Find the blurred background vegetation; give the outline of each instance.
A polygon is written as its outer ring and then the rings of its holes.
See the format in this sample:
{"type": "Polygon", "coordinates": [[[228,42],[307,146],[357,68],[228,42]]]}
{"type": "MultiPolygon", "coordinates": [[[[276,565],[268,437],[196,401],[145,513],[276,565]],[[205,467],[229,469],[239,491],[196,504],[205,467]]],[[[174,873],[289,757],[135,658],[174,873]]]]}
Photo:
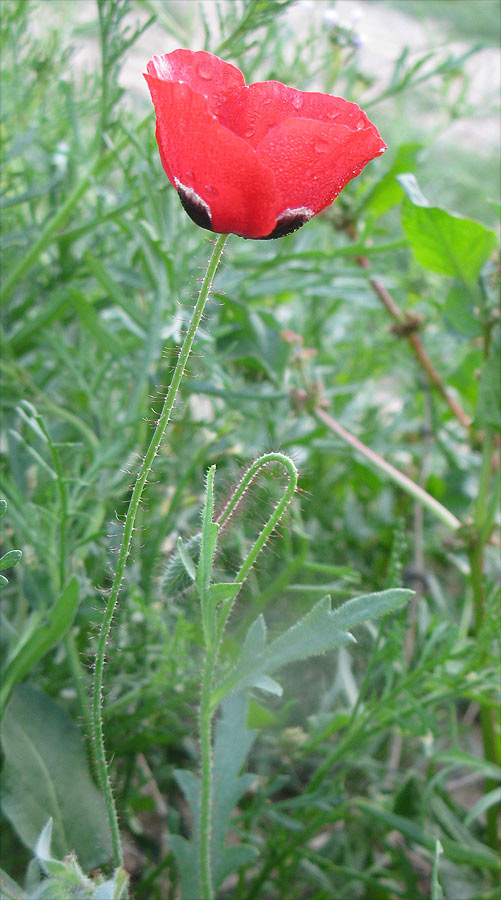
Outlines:
{"type": "MultiPolygon", "coordinates": [[[[497,775],[482,758],[479,708],[495,708],[499,660],[496,576],[500,548],[491,542],[485,553],[486,617],[480,633],[476,628],[466,545],[352,450],[313,414],[319,406],[467,523],[476,497],[485,421],[477,417],[486,330],[495,328],[497,270],[492,258],[481,276],[485,318],[454,279],[422,267],[413,253],[401,219],[404,192],[395,176],[412,171],[431,203],[495,227],[499,216],[498,117],[500,8],[496,2],[432,0],[345,2],[109,0],[2,0],[2,238],[3,278],[1,492],[7,503],[4,549],[24,552],[2,591],[1,638],[5,659],[20,638],[43,621],[72,577],[77,578],[79,603],[71,628],[25,668],[24,702],[47,710],[39,725],[41,743],[69,726],[81,728],[88,757],[88,707],[95,637],[137,461],[144,453],[210,248],[211,237],[188,220],[162,170],[154,135],[154,116],[141,74],[149,57],[182,46],[216,52],[241,67],[248,81],[276,79],[305,90],[325,90],[361,104],[390,148],[347,187],[335,204],[294,235],[268,244],[231,237],[176,413],[147,489],[115,624],[106,673],[105,729],[134,896],[175,898],[177,881],[167,835],[183,830],[183,805],[172,772],[198,763],[194,732],[199,689],[200,623],[192,594],[165,584],[164,573],[178,537],[197,532],[206,469],[215,462],[220,504],[246,462],[271,447],[291,454],[301,471],[301,494],[242,594],[231,627],[236,640],[261,609],[271,630],[288,623],[326,592],[336,603],[356,593],[404,585],[417,590],[412,608],[360,631],[357,646],[286,672],[285,703],[253,700],[252,726],[267,726],[253,749],[249,770],[260,775],[238,811],[233,828],[260,850],[251,870],[228,883],[222,895],[234,898],[426,898],[485,899],[497,897],[497,858],[485,841],[484,779],[497,775]],[[390,291],[401,312],[420,324],[422,344],[447,390],[475,426],[465,427],[426,377],[402,331],[394,327],[373,281],[390,291]],[[435,837],[445,852],[433,870],[435,837]]],[[[2,866],[22,881],[39,824],[12,782],[12,756],[25,752],[6,738],[2,866]]],[[[244,548],[275,500],[272,479],[262,484],[225,540],[219,563],[222,573],[235,571],[244,548]]],[[[74,841],[82,848],[104,814],[97,798],[76,826],[74,841]]],[[[107,865],[105,838],[100,852],[87,851],[86,865],[107,865]]]]}

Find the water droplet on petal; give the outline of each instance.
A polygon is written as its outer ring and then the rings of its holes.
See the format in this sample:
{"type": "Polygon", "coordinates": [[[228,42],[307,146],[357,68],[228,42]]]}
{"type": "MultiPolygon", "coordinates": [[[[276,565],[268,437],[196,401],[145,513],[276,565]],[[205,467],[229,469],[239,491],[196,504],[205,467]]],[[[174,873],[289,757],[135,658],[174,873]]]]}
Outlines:
{"type": "Polygon", "coordinates": [[[363,120],[361,120],[357,123],[356,128],[356,130],[362,130],[365,126],[365,124],[363,120]]]}
{"type": "Polygon", "coordinates": [[[211,195],[215,197],[216,196],[218,196],[219,192],[213,185],[207,184],[209,185],[205,185],[205,191],[211,195]]]}
{"type": "Polygon", "coordinates": [[[315,152],[322,153],[328,152],[329,148],[329,142],[322,138],[317,138],[314,143],[315,152]]]}
{"type": "Polygon", "coordinates": [[[255,128],[253,127],[249,128],[245,131],[245,137],[248,138],[249,138],[253,136],[255,132],[255,128]]]}
{"type": "Polygon", "coordinates": [[[300,109],[303,105],[303,98],[299,95],[294,95],[292,99],[292,106],[296,109],[300,109]]]}
{"type": "Polygon", "coordinates": [[[336,119],[339,115],[340,114],[339,111],[332,111],[327,113],[327,118],[331,120],[332,120],[336,119]]]}
{"type": "Polygon", "coordinates": [[[199,76],[206,81],[211,80],[212,76],[212,66],[205,61],[201,61],[203,62],[199,62],[197,68],[199,76]]]}

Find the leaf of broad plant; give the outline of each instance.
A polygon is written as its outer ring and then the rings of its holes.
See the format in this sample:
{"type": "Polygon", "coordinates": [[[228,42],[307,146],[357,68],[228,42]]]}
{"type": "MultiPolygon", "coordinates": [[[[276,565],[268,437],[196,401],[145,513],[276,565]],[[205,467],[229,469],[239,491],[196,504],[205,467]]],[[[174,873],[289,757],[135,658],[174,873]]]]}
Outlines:
{"type": "Polygon", "coordinates": [[[258,684],[259,679],[294,661],[307,659],[356,640],[347,630],[367,619],[381,616],[401,605],[412,595],[412,591],[401,589],[391,590],[362,596],[348,601],[335,610],[331,610],[331,600],[329,596],[322,599],[298,622],[266,646],[266,627],[262,615],[252,624],[245,641],[240,659],[234,668],[214,691],[212,701],[213,708],[229,693],[258,684]]]}
{"type": "MultiPolygon", "coordinates": [[[[254,859],[256,855],[255,848],[242,844],[230,847],[224,845],[232,813],[240,798],[254,780],[254,776],[239,773],[251,748],[256,732],[246,729],[247,700],[244,694],[237,694],[228,699],[223,705],[221,718],[216,726],[213,753],[213,785],[211,861],[214,884],[216,890],[227,875],[254,859]]],[[[186,900],[201,896],[201,882],[199,869],[201,788],[200,778],[189,771],[176,770],[174,775],[185,796],[190,808],[193,825],[190,839],[173,835],[169,840],[180,870],[182,897],[186,900]]]]}
{"type": "Polygon", "coordinates": [[[2,869],[0,869],[0,897],[4,900],[30,900],[27,893],[2,869]]]}
{"type": "Polygon", "coordinates": [[[417,143],[404,143],[398,149],[393,164],[388,171],[369,193],[366,200],[362,201],[364,210],[369,211],[378,217],[401,202],[403,195],[403,190],[396,177],[398,174],[411,172],[415,167],[418,154],[424,145],[417,143]]]}
{"type": "Polygon", "coordinates": [[[499,389],[501,366],[501,327],[497,326],[492,333],[488,356],[482,371],[478,387],[478,397],[475,418],[475,425],[480,428],[489,427],[498,428],[501,422],[501,395],[499,389]]]}
{"type": "Polygon", "coordinates": [[[27,675],[33,667],[69,630],[73,622],[77,610],[79,597],[78,582],[74,576],[68,584],[52,608],[47,614],[35,613],[11,654],[2,674],[0,692],[0,715],[2,715],[11,692],[15,685],[27,675]]]}
{"type": "Polygon", "coordinates": [[[2,777],[2,810],[22,840],[29,848],[34,849],[48,818],[53,818],[52,853],[61,859],[73,849],[84,869],[88,870],[107,862],[111,856],[111,844],[104,801],[91,780],[80,733],[64,710],[50,698],[34,687],[16,686],[4,716],[2,735],[2,745],[5,759],[2,777]]]}
{"type": "Polygon", "coordinates": [[[458,332],[472,338],[478,337],[482,331],[480,322],[474,312],[474,304],[472,293],[464,285],[455,283],[449,292],[443,308],[443,314],[453,328],[458,332]]]}
{"type": "Polygon", "coordinates": [[[464,283],[469,284],[475,281],[496,244],[496,233],[478,222],[448,212],[438,207],[430,206],[419,190],[415,177],[407,174],[398,176],[398,181],[408,196],[402,207],[402,225],[417,261],[425,268],[443,275],[451,276],[464,283]]]}

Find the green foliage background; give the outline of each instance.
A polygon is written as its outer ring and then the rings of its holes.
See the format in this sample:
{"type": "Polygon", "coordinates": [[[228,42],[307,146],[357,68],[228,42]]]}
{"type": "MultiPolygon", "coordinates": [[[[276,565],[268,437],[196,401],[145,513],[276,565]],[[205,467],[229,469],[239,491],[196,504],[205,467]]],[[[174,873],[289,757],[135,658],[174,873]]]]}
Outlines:
{"type": "MultiPolygon", "coordinates": [[[[293,236],[267,243],[230,239],[175,416],[145,495],[106,667],[105,731],[135,898],[174,898],[178,884],[168,834],[183,833],[185,809],[173,770],[197,767],[196,719],[202,637],[198,610],[192,592],[164,578],[178,535],[187,539],[198,531],[205,472],[215,462],[221,504],[244,464],[271,447],[291,454],[301,471],[301,494],[245,587],[232,620],[228,656],[262,609],[271,632],[283,630],[328,592],[336,604],[354,594],[404,585],[417,590],[412,606],[358,631],[358,645],[284,671],[285,703],[254,696],[248,728],[263,728],[251,751],[250,771],[259,773],[232,823],[235,835],[259,851],[251,864],[223,888],[222,898],[439,898],[483,900],[497,896],[498,859],[486,840],[485,819],[500,770],[483,757],[479,709],[496,710],[499,675],[499,596],[495,591],[500,544],[486,543],[480,582],[485,598],[485,619],[477,623],[466,533],[475,512],[485,436],[498,427],[499,334],[494,239],[499,192],[495,153],[475,144],[453,147],[441,138],[451,123],[495,116],[494,99],[471,96],[468,72],[499,26],[497,3],[405,3],[406,13],[442,15],[426,52],[402,50],[389,72],[368,71],[355,24],[325,25],[321,0],[311,9],[282,0],[228,0],[203,6],[154,0],[101,0],[81,22],[70,4],[51,4],[22,0],[2,0],[2,212],[3,305],[1,491],[7,502],[4,550],[24,552],[2,592],[2,652],[14,692],[4,732],[3,868],[21,881],[34,844],[13,811],[13,760],[30,771],[25,739],[16,739],[15,704],[41,690],[47,715],[31,722],[40,746],[68,722],[87,735],[93,652],[106,589],[138,459],[144,454],[213,239],[187,219],[162,170],[154,135],[154,115],[140,80],[148,55],[181,46],[205,47],[240,65],[248,80],[278,79],[302,89],[323,89],[361,103],[391,149],[348,186],[335,204],[293,236]],[[315,405],[325,409],[369,447],[421,485],[463,522],[467,530],[455,536],[314,417],[315,405]],[[420,338],[441,380],[474,424],[465,429],[426,377],[406,339],[395,328],[370,278],[388,288],[403,314],[421,323],[420,338]],[[138,47],[148,46],[133,92],[121,87],[138,47]],[[444,852],[433,868],[436,837],[444,852]],[[448,33],[460,34],[464,43],[450,46],[448,33]]],[[[221,545],[219,574],[234,573],[249,541],[275,502],[277,486],[270,476],[255,492],[221,545]]],[[[89,851],[89,834],[105,832],[103,810],[92,792],[88,809],[56,851],[82,847],[83,866],[106,865],[110,856],[106,836],[89,851]]],[[[87,737],[87,760],[66,757],[85,778],[94,777],[87,737]]],[[[493,522],[496,478],[489,489],[485,520],[493,522]]],[[[402,3],[377,3],[382,15],[402,3]]],[[[14,805],[27,815],[18,791],[14,805]]]]}

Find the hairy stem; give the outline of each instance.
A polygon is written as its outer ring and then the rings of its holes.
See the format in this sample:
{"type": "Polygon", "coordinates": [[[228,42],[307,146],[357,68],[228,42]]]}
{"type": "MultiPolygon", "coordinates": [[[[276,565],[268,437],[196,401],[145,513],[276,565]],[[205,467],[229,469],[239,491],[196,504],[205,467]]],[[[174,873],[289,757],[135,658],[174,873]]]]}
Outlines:
{"type": "MultiPolygon", "coordinates": [[[[247,470],[234,492],[229,502],[223,510],[218,520],[219,525],[231,516],[261,469],[266,466],[275,463],[281,464],[285,470],[288,477],[286,489],[247,555],[235,577],[234,582],[243,583],[247,577],[263,547],[285,512],[296,490],[298,476],[296,467],[292,460],[284,454],[277,452],[270,452],[258,458],[247,470]]],[[[219,644],[232,608],[236,598],[231,598],[222,605],[218,626],[218,644],[219,644]]]]}
{"type": "Polygon", "coordinates": [[[199,295],[178,359],[169,389],[165,398],[159,418],[142,464],[137,475],[126,515],[116,569],[107,601],[96,649],[93,698],[92,703],[92,733],[99,781],[105,797],[111,834],[114,860],[117,866],[123,862],[117,815],[106,760],[102,721],[103,675],[106,645],[124,574],[131,543],[135,520],[145,485],[155,457],[159,449],[174,406],[194,340],[209,294],[216,271],[227,239],[227,235],[220,235],[217,240],[204,277],[199,295]]]}
{"type": "MultiPolygon", "coordinates": [[[[211,827],[213,786],[212,781],[212,717],[218,704],[212,693],[212,689],[219,650],[225,626],[237,595],[223,602],[219,613],[215,642],[206,648],[206,655],[203,674],[199,720],[201,752],[201,797],[200,820],[200,881],[204,900],[213,900],[214,896],[211,861],[211,827]]],[[[280,464],[285,470],[287,477],[287,483],[281,497],[252,546],[235,577],[234,581],[241,586],[245,580],[267,540],[287,509],[297,486],[297,470],[292,460],[283,454],[276,452],[270,452],[258,458],[246,471],[233,492],[228,502],[216,520],[220,526],[230,519],[254,480],[264,467],[276,463],[280,464]]]]}

